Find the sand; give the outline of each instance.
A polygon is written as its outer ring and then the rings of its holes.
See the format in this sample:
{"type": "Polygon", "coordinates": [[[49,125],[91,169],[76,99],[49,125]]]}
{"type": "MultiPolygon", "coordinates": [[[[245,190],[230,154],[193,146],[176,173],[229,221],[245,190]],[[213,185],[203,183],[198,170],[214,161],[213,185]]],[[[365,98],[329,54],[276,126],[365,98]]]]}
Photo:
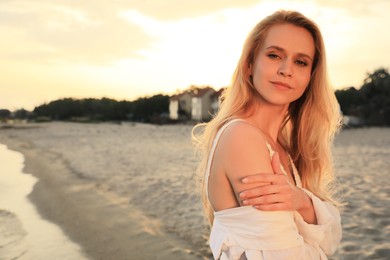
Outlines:
{"type": "MultiPolygon", "coordinates": [[[[25,172],[31,173],[39,179],[29,197],[44,218],[58,225],[70,239],[79,245],[90,259],[210,259],[210,253],[207,243],[208,232],[202,214],[200,198],[193,180],[197,162],[192,149],[190,137],[191,125],[173,125],[161,126],[128,123],[118,124],[84,124],[55,122],[15,128],[0,129],[0,142],[24,154],[26,161],[25,172]]],[[[349,203],[342,212],[342,222],[344,230],[343,241],[337,253],[332,259],[385,259],[390,253],[390,207],[390,180],[387,176],[390,172],[390,129],[386,128],[345,129],[337,137],[334,148],[336,168],[345,202],[349,203]]],[[[5,217],[0,213],[0,220],[5,217]]]]}
{"type": "MultiPolygon", "coordinates": [[[[8,145],[10,149],[21,151],[26,159],[25,172],[31,173],[39,179],[29,197],[43,217],[62,227],[65,233],[84,249],[84,253],[92,259],[201,259],[200,253],[193,246],[163,226],[163,220],[169,218],[171,209],[166,208],[167,213],[161,219],[151,208],[149,213],[142,210],[143,204],[140,195],[137,191],[137,187],[143,187],[150,195],[144,193],[145,201],[150,200],[155,186],[167,189],[170,182],[162,175],[161,180],[154,180],[153,176],[157,174],[157,169],[148,169],[147,162],[142,163],[150,154],[130,141],[136,137],[134,132],[128,131],[135,127],[146,140],[148,126],[93,125],[85,125],[54,123],[26,129],[1,129],[0,134],[0,142],[8,145]]],[[[157,209],[166,200],[174,208],[175,201],[185,202],[185,197],[172,186],[172,197],[164,196],[157,190],[161,200],[151,203],[157,209]]]]}
{"type": "Polygon", "coordinates": [[[17,259],[21,260],[28,259],[73,259],[84,260],[88,259],[82,252],[82,248],[68,239],[59,226],[43,219],[38,213],[34,204],[29,201],[27,196],[32,190],[38,179],[29,174],[22,174],[24,156],[17,152],[7,150],[5,145],[0,144],[0,157],[2,161],[7,163],[1,164],[0,179],[0,255],[0,259],[17,259]]]}
{"type": "Polygon", "coordinates": [[[389,259],[390,255],[390,151],[390,128],[364,128],[360,129],[351,129],[345,130],[337,137],[334,150],[336,170],[344,199],[348,204],[342,212],[343,240],[339,251],[334,259],[389,259]]]}

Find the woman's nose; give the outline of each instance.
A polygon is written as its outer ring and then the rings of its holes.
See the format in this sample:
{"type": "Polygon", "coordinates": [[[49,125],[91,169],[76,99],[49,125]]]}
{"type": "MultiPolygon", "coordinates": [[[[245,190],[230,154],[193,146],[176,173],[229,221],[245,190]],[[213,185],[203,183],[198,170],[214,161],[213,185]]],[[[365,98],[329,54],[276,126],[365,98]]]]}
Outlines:
{"type": "Polygon", "coordinates": [[[292,72],[291,65],[289,61],[284,61],[281,65],[278,71],[278,75],[280,75],[284,77],[290,77],[292,76],[292,72]]]}

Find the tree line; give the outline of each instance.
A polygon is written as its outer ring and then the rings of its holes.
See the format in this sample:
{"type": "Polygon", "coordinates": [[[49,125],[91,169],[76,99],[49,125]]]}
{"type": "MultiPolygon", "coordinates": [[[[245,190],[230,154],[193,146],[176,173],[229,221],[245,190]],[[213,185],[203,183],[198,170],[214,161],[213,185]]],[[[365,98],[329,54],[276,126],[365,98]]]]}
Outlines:
{"type": "Polygon", "coordinates": [[[67,98],[58,100],[36,107],[33,112],[38,117],[48,117],[55,120],[76,120],[99,121],[121,121],[126,120],[146,122],[152,122],[157,117],[165,116],[163,114],[168,111],[169,105],[169,96],[159,94],[151,97],[146,97],[138,99],[135,101],[119,101],[112,99],[105,98],[99,99],[94,99],[90,98],[84,99],[75,99],[67,98]]]}
{"type": "Polygon", "coordinates": [[[36,107],[30,112],[23,109],[15,111],[12,115],[11,111],[4,109],[0,109],[0,118],[8,118],[12,117],[18,119],[31,119],[37,121],[48,121],[55,120],[70,121],[89,122],[112,121],[132,121],[154,123],[163,123],[168,120],[169,100],[169,96],[160,94],[149,97],[143,97],[133,101],[118,101],[113,99],[105,98],[98,99],[90,98],[83,99],[65,98],[49,102],[36,107]]]}
{"type": "MultiPolygon", "coordinates": [[[[0,109],[0,121],[11,118],[24,119],[31,119],[37,121],[64,120],[92,122],[97,121],[132,121],[154,123],[164,123],[169,122],[169,96],[160,94],[152,96],[140,98],[134,101],[119,101],[107,98],[95,99],[91,98],[81,99],[65,98],[49,102],[36,107],[32,112],[23,109],[12,112],[6,109],[0,109]]],[[[361,125],[384,126],[390,126],[390,74],[386,68],[380,68],[368,74],[361,87],[357,89],[353,87],[335,91],[336,97],[339,103],[341,112],[345,115],[352,116],[360,119],[361,125]]]]}
{"type": "Polygon", "coordinates": [[[358,89],[352,87],[341,90],[336,90],[335,94],[340,106],[341,111],[345,115],[352,116],[361,119],[361,125],[382,126],[390,126],[390,75],[387,69],[383,68],[379,68],[372,73],[367,75],[362,86],[358,89]]]}

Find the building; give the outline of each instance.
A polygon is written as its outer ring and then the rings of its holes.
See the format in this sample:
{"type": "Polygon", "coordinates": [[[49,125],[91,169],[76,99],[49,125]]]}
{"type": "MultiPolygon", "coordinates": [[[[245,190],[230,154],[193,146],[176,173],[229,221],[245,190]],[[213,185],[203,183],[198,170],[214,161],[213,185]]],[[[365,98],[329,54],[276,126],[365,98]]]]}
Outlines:
{"type": "Polygon", "coordinates": [[[191,119],[197,121],[207,121],[211,119],[212,117],[211,97],[215,92],[214,88],[208,87],[204,87],[206,88],[196,88],[192,89],[192,102],[191,119]]]}
{"type": "Polygon", "coordinates": [[[191,119],[192,101],[191,91],[186,91],[182,93],[175,95],[170,98],[169,109],[169,118],[173,120],[187,120],[191,119]]]}
{"type": "Polygon", "coordinates": [[[172,120],[176,120],[183,121],[187,120],[202,121],[209,121],[212,117],[219,109],[219,105],[218,100],[223,90],[223,88],[217,92],[211,87],[207,87],[201,88],[192,86],[187,90],[182,93],[175,95],[170,98],[169,109],[169,118],[172,120]]]}
{"type": "Polygon", "coordinates": [[[211,111],[212,115],[215,115],[218,111],[220,107],[220,96],[221,96],[223,92],[226,88],[222,88],[216,92],[215,93],[211,95],[211,111]]]}

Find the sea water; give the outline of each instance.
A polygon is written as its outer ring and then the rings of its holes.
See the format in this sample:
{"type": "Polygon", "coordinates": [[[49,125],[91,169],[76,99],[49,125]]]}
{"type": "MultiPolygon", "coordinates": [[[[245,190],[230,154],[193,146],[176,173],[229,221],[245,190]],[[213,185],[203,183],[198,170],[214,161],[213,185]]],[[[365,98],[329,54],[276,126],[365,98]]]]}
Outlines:
{"type": "Polygon", "coordinates": [[[83,253],[81,247],[70,240],[64,233],[59,226],[43,219],[38,213],[36,208],[27,197],[33,189],[34,185],[38,180],[30,174],[23,173],[24,161],[23,154],[7,149],[6,145],[0,144],[0,259],[82,259],[88,259],[83,253]]]}

